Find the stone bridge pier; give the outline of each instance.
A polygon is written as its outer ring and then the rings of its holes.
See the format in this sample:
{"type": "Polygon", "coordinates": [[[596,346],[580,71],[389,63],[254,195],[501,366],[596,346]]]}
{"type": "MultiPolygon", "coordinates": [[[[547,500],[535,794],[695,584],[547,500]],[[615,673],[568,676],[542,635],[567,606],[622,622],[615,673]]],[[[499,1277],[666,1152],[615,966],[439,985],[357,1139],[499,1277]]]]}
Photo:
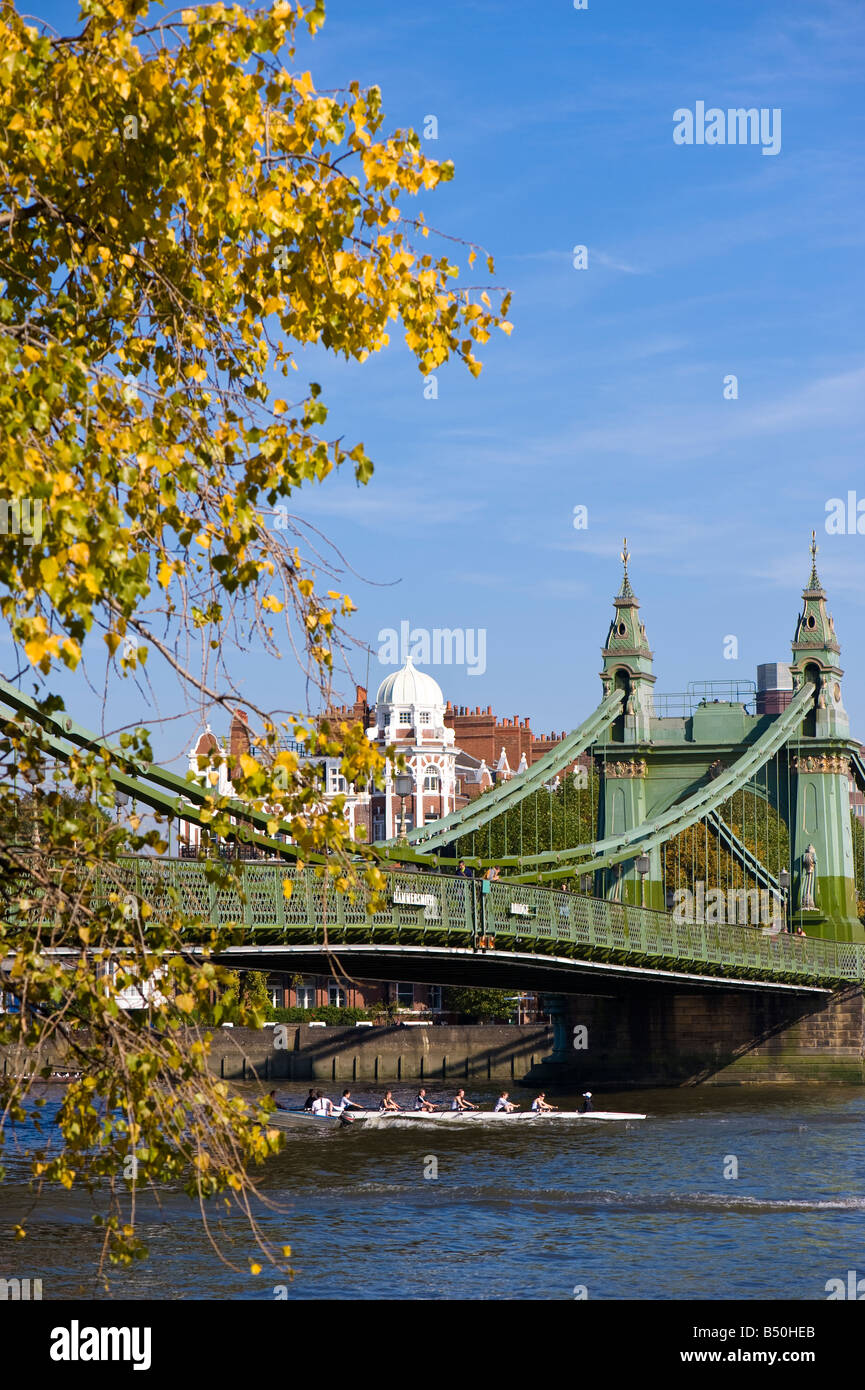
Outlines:
{"type": "Polygon", "coordinates": [[[546,995],[543,1002],[553,1025],[553,1050],[524,1077],[524,1084],[558,1085],[572,1090],[619,1089],[703,1084],[726,1085],[749,1083],[807,1083],[862,1084],[865,1080],[865,1015],[862,985],[855,984],[824,993],[728,988],[712,989],[649,983],[608,993],[546,995]]]}

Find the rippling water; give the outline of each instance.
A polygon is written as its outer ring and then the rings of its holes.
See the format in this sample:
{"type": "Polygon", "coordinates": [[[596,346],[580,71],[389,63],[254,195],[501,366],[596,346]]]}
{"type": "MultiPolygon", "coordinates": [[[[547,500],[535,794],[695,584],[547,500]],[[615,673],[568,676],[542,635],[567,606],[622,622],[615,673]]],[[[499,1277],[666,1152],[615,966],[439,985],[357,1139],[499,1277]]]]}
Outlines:
{"type": "MultiPolygon", "coordinates": [[[[268,1236],[292,1246],[295,1277],[287,1286],[288,1299],[459,1298],[573,1299],[575,1286],[585,1285],[590,1299],[826,1299],[825,1281],[865,1267],[865,1092],[858,1089],[749,1087],[620,1093],[599,1098],[604,1107],[649,1112],[645,1123],[496,1129],[365,1131],[360,1127],[288,1134],[285,1150],[262,1170],[262,1189],[277,1208],[259,1213],[268,1236]],[[729,1155],[738,1161],[738,1179],[723,1177],[729,1155]]],[[[149,1202],[142,1218],[151,1256],[144,1265],[109,1275],[111,1295],[129,1298],[273,1298],[278,1276],[237,1274],[220,1266],[207,1243],[195,1206],[178,1193],[165,1193],[159,1209],[149,1202]]],[[[92,1208],[86,1196],[52,1192],[27,1220],[29,1239],[14,1246],[0,1236],[0,1274],[43,1279],[44,1298],[106,1297],[92,1277],[100,1236],[89,1227],[92,1208]]],[[[32,1200],[11,1153],[6,1153],[10,1178],[0,1188],[0,1227],[19,1219],[32,1200]]],[[[238,1217],[216,1222],[224,1247],[245,1267],[255,1248],[238,1217]]],[[[470,1093],[474,1100],[493,1101],[498,1088],[481,1086],[470,1093]]],[[[283,1098],[306,1096],[306,1086],[284,1087],[283,1098]]],[[[352,1098],[371,1104],[381,1094],[357,1090],[352,1098]]],[[[576,1097],[555,1096],[563,1107],[576,1108],[576,1097]]],[[[515,1088],[511,1097],[528,1104],[530,1094],[515,1088]]],[[[396,1097],[409,1099],[413,1089],[394,1087],[396,1097]]],[[[430,1085],[429,1096],[453,1094],[430,1085]]]]}

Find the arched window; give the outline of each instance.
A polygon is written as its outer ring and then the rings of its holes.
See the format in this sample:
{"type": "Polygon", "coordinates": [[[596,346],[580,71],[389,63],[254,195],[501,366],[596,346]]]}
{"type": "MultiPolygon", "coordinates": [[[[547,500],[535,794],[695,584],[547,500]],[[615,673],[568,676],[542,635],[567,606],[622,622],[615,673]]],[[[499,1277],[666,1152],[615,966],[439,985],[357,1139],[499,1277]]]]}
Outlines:
{"type": "Polygon", "coordinates": [[[441,778],[438,768],[434,765],[430,765],[425,769],[423,789],[426,792],[441,792],[441,778]]]}

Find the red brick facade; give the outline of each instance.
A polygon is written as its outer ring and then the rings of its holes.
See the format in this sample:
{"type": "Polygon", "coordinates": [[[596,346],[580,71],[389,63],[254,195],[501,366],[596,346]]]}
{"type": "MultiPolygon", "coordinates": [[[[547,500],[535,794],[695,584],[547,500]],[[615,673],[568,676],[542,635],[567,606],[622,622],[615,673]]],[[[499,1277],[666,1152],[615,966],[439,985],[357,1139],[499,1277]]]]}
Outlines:
{"type": "Polygon", "coordinates": [[[531,729],[528,716],[522,719],[517,715],[499,721],[489,705],[485,712],[478,706],[473,712],[467,707],[454,707],[448,701],[445,716],[446,726],[454,728],[456,746],[478,759],[486,762],[488,767],[495,766],[503,747],[512,773],[516,771],[524,755],[529,767],[553,747],[566,734],[535,735],[531,729]]]}

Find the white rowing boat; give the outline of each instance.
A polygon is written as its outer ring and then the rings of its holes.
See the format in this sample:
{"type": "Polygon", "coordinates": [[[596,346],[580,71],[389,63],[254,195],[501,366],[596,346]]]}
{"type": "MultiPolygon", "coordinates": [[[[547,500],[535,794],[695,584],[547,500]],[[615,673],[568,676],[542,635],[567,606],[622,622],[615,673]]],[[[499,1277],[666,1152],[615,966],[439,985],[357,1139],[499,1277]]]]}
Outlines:
{"type": "MultiPolygon", "coordinates": [[[[410,1126],[431,1123],[459,1127],[479,1125],[536,1124],[550,1122],[589,1122],[646,1120],[647,1115],[638,1113],[595,1110],[583,1113],[567,1111],[535,1112],[530,1110],[513,1112],[496,1112],[475,1110],[465,1111],[442,1110],[434,1111],[401,1110],[389,1112],[350,1110],[345,1115],[346,1120],[373,1129],[410,1126]]],[[[340,1124],[344,1118],[341,1111],[336,1110],[332,1116],[317,1115],[301,1110],[279,1110],[271,1116],[270,1123],[280,1127],[291,1128],[298,1124],[340,1124]]]]}

